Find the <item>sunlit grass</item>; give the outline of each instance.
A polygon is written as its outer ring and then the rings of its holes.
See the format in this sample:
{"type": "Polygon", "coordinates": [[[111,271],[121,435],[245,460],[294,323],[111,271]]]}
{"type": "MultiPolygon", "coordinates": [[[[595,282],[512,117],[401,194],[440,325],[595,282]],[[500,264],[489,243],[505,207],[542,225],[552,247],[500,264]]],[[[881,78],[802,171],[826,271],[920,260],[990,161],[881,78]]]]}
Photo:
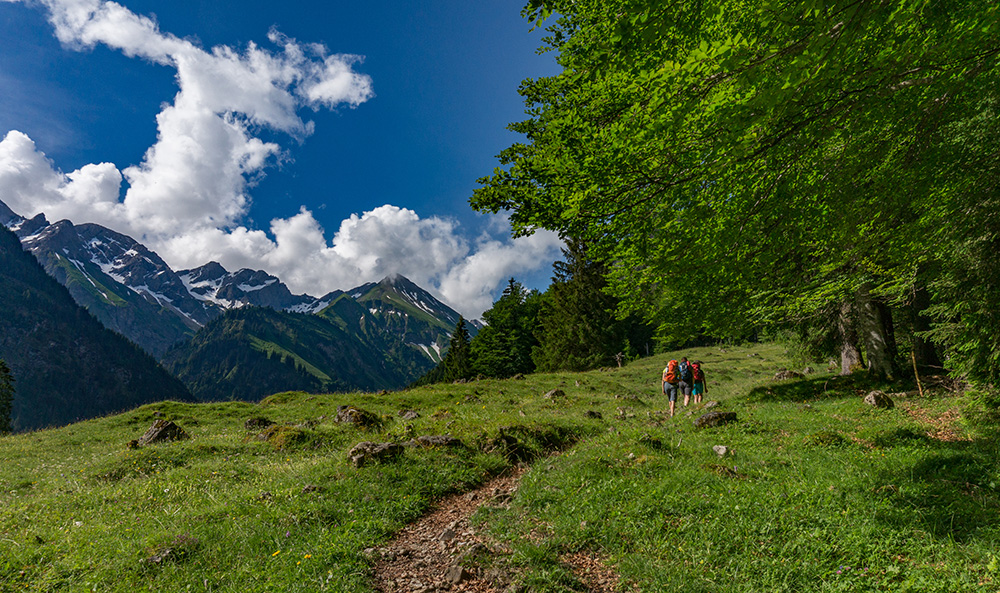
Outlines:
{"type": "Polygon", "coordinates": [[[0,591],[369,591],[371,561],[364,551],[383,542],[446,493],[468,489],[522,459],[533,464],[511,509],[483,509],[478,521],[510,547],[503,560],[523,571],[520,578],[533,590],[570,590],[581,586],[559,559],[580,549],[601,552],[637,591],[996,591],[997,547],[997,445],[983,440],[944,442],[926,437],[926,428],[907,406],[939,417],[962,403],[951,396],[908,397],[892,411],[864,407],[859,396],[868,386],[821,374],[782,384],[771,381],[775,371],[789,364],[781,345],[691,349],[679,354],[704,361],[711,399],[740,416],[738,424],[696,432],[690,422],[704,411],[679,406],[676,418],[667,418],[658,376],[668,356],[640,360],[622,368],[430,387],[385,395],[280,393],[260,403],[154,404],[124,414],[0,440],[0,591]],[[346,454],[360,440],[401,442],[432,434],[452,434],[466,445],[455,449],[408,448],[400,460],[354,468],[346,454]],[[192,438],[131,450],[125,446],[159,418],[175,420],[192,438]],[[246,419],[260,415],[303,435],[280,448],[242,427],[246,419]],[[382,427],[370,431],[335,422],[337,405],[356,405],[381,417],[382,427]],[[726,445],[733,454],[719,458],[712,445],[726,445]],[[556,387],[566,396],[548,400],[542,395],[556,387]],[[400,410],[420,412],[416,420],[402,420],[400,410]]]}

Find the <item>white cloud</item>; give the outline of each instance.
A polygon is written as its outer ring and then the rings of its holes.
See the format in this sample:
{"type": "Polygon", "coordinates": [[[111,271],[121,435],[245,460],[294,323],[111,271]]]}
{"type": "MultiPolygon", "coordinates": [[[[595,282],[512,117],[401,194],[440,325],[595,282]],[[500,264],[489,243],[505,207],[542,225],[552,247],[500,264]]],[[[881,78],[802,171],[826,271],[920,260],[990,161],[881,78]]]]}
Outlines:
{"type": "MultiPolygon", "coordinates": [[[[291,217],[271,220],[270,233],[245,228],[251,181],[288,156],[278,140],[263,141],[255,134],[264,128],[298,142],[313,133],[314,124],[299,115],[300,110],[358,106],[373,96],[371,78],[354,70],[360,56],[329,53],[323,45],[301,43],[274,30],[267,34],[274,51],[251,44],[241,51],[223,45],[207,50],[161,30],[155,20],[135,14],[117,3],[100,0],[42,0],[59,41],[71,49],[86,49],[101,44],[176,70],[177,93],[157,116],[157,138],[139,164],[120,169],[112,163],[90,164],[68,174],[61,172],[25,133],[10,131],[0,143],[0,198],[19,214],[31,216],[43,211],[49,219],[98,223],[138,239],[156,251],[175,269],[194,267],[215,259],[232,271],[244,267],[263,269],[282,278],[293,291],[318,295],[398,273],[433,291],[464,314],[474,318],[491,305],[495,291],[510,275],[548,265],[558,254],[559,240],[548,232],[514,240],[483,237],[470,246],[454,220],[435,217],[422,219],[411,210],[385,205],[344,220],[329,243],[313,214],[304,208],[291,217]],[[129,184],[122,197],[122,180],[129,184]]],[[[502,217],[498,216],[490,232],[509,232],[502,217]]]]}

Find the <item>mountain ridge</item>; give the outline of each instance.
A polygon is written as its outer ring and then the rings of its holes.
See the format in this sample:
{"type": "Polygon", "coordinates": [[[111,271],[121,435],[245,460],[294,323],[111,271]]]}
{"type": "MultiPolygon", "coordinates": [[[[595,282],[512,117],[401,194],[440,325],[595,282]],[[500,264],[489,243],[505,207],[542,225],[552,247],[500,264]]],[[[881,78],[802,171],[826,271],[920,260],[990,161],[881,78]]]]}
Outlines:
{"type": "Polygon", "coordinates": [[[295,313],[318,314],[345,295],[364,298],[372,314],[387,318],[382,327],[419,350],[432,362],[439,361],[458,316],[456,312],[418,285],[398,274],[345,291],[335,290],[321,297],[293,294],[280,279],[264,271],[245,268],[230,273],[219,262],[211,261],[198,267],[175,272],[154,252],[132,238],[94,223],[75,225],[66,219],[50,224],[42,213],[30,219],[17,215],[0,200],[0,223],[15,232],[51,276],[67,287],[75,300],[90,311],[107,327],[127,337],[161,360],[170,348],[191,338],[209,322],[230,309],[255,306],[295,313]],[[397,285],[407,294],[395,294],[397,285]]]}
{"type": "Polygon", "coordinates": [[[161,400],[195,401],[187,389],[164,369],[148,354],[120,335],[106,328],[84,308],[77,304],[66,288],[46,272],[37,259],[23,249],[17,237],[5,227],[0,232],[0,308],[5,312],[0,318],[0,356],[10,366],[15,382],[13,421],[15,430],[36,429],[102,415],[161,400]]]}

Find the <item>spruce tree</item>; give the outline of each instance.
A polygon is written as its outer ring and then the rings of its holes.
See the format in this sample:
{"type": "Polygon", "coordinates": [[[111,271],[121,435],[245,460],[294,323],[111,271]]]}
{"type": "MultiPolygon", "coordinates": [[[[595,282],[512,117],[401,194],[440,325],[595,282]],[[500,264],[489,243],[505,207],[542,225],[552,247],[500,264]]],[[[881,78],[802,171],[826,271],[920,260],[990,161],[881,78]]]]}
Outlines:
{"type": "Polygon", "coordinates": [[[0,359],[0,434],[5,434],[12,431],[12,417],[14,393],[14,381],[10,370],[4,360],[0,359]]]}
{"type": "Polygon", "coordinates": [[[412,386],[417,386],[471,379],[474,375],[469,335],[464,317],[460,317],[452,334],[448,349],[443,360],[436,367],[414,382],[412,386]]]}
{"type": "Polygon", "coordinates": [[[511,278],[501,297],[495,302],[492,308],[483,314],[483,319],[487,325],[479,331],[471,343],[473,366],[476,373],[491,377],[504,378],[521,373],[529,373],[534,370],[535,364],[531,357],[532,350],[538,343],[533,332],[541,302],[541,295],[536,291],[527,291],[522,285],[511,278]]]}
{"type": "Polygon", "coordinates": [[[471,379],[474,375],[469,335],[464,317],[460,317],[455,329],[452,334],[448,351],[442,363],[444,370],[443,381],[448,382],[465,379],[471,379]]]}
{"type": "Polygon", "coordinates": [[[539,344],[533,351],[532,356],[538,371],[581,371],[613,364],[616,354],[628,351],[626,336],[628,332],[627,324],[614,318],[618,300],[605,293],[607,269],[601,262],[588,257],[586,243],[571,238],[563,250],[565,261],[554,263],[554,275],[539,312],[536,333],[539,344]]]}

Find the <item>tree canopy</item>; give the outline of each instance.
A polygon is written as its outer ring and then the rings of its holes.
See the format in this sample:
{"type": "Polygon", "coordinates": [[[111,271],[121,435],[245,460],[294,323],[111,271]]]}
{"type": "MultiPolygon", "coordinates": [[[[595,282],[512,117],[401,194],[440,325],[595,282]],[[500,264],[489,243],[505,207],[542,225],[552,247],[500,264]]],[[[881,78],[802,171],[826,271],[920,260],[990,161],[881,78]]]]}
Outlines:
{"type": "Polygon", "coordinates": [[[948,350],[957,369],[978,380],[1000,379],[1000,321],[994,312],[997,252],[997,97],[1000,50],[1000,6],[969,0],[878,1],[874,0],[707,0],[700,2],[616,0],[531,0],[524,15],[550,32],[544,49],[557,50],[562,73],[522,83],[529,119],[509,126],[526,137],[500,154],[500,165],[471,199],[474,208],[496,212],[509,209],[516,234],[547,227],[588,242],[592,255],[610,265],[611,292],[620,298],[623,311],[639,311],[660,325],[661,334],[741,334],[751,325],[779,322],[822,325],[837,334],[845,348],[854,334],[874,371],[891,375],[896,352],[892,312],[916,305],[918,294],[930,294],[930,305],[909,315],[911,333],[926,331],[920,316],[932,316],[935,326],[926,335],[948,350]]]}

